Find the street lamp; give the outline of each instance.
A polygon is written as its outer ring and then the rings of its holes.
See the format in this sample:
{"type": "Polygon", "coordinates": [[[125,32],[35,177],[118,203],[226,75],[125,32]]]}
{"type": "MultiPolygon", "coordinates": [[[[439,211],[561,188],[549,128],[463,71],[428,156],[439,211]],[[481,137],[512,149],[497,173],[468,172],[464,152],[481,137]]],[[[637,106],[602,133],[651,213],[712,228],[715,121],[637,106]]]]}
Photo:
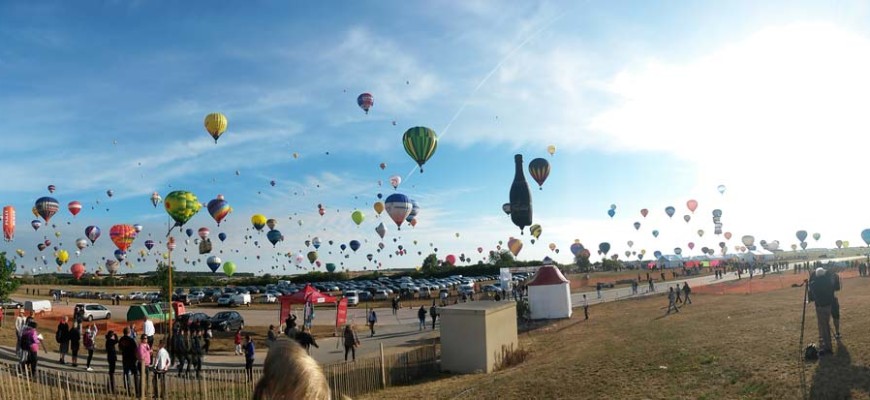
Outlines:
{"type": "MultiPolygon", "coordinates": [[[[169,308],[168,313],[171,314],[173,310],[172,309],[172,299],[171,299],[173,291],[172,266],[172,262],[171,258],[173,250],[176,248],[176,243],[174,237],[169,237],[167,242],[168,256],[168,295],[168,302],[169,308]]],[[[173,318],[167,318],[168,322],[169,334],[170,342],[171,344],[172,327],[173,323],[173,318]]]]}

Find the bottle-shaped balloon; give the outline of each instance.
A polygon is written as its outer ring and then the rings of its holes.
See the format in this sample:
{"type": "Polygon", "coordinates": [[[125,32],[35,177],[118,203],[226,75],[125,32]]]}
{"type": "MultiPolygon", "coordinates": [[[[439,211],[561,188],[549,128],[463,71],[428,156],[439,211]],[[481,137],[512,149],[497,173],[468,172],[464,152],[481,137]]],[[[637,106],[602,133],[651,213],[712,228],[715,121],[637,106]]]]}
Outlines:
{"type": "Polygon", "coordinates": [[[515,176],[509,193],[510,201],[511,218],[513,223],[520,228],[522,233],[524,227],[532,225],[532,205],[531,192],[524,176],[523,159],[521,153],[514,156],[515,164],[515,176]]]}

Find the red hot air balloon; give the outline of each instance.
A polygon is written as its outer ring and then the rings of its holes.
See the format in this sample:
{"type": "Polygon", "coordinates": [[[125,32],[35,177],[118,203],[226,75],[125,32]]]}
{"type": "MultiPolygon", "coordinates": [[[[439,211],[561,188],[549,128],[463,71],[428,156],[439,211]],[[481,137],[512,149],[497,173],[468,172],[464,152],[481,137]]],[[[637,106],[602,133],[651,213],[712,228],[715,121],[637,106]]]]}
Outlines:
{"type": "Polygon", "coordinates": [[[455,265],[456,260],[456,256],[452,254],[449,255],[445,257],[445,262],[450,265],[452,266],[455,265]]]}
{"type": "Polygon", "coordinates": [[[136,237],[137,233],[134,227],[130,225],[115,225],[110,230],[110,237],[112,241],[120,251],[127,251],[136,237]]]}
{"type": "Polygon", "coordinates": [[[549,163],[546,159],[540,158],[536,158],[530,162],[528,166],[529,172],[532,177],[539,185],[539,189],[542,190],[542,186],[546,180],[550,172],[550,167],[549,163]]]}
{"type": "Polygon", "coordinates": [[[363,93],[358,96],[357,101],[359,107],[364,110],[367,115],[369,111],[373,104],[373,96],[369,93],[363,93]]]}
{"type": "Polygon", "coordinates": [[[691,199],[687,201],[687,208],[693,213],[694,213],[698,206],[698,202],[696,200],[692,199],[691,199]]]}
{"type": "Polygon", "coordinates": [[[641,209],[640,212],[642,216],[643,217],[645,218],[648,214],[648,209],[644,208],[645,209],[641,209]]]}
{"type": "Polygon", "coordinates": [[[77,201],[73,201],[68,204],[68,209],[71,214],[75,217],[82,209],[82,204],[77,201]]]}
{"type": "Polygon", "coordinates": [[[82,264],[78,263],[71,265],[70,271],[73,276],[76,280],[80,279],[84,274],[85,270],[85,268],[82,264]]]}

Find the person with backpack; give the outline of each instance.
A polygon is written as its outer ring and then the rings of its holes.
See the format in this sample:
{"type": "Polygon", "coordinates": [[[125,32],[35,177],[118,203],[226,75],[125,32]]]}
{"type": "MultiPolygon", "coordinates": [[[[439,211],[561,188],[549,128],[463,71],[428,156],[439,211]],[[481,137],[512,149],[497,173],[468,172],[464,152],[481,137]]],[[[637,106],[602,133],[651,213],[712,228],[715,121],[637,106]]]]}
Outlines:
{"type": "Polygon", "coordinates": [[[86,364],[86,370],[89,372],[93,372],[93,368],[91,368],[91,364],[95,347],[95,339],[98,333],[98,330],[95,324],[91,321],[90,325],[85,332],[83,338],[83,344],[88,354],[86,364]]]}
{"type": "Polygon", "coordinates": [[[105,337],[105,347],[107,355],[109,382],[109,389],[110,393],[115,394],[116,391],[114,374],[116,369],[117,357],[117,351],[116,347],[118,343],[118,338],[114,331],[109,330],[105,337]]]}
{"type": "Polygon", "coordinates": [[[245,336],[245,348],[244,352],[245,358],[245,366],[248,382],[253,382],[253,374],[252,370],[255,357],[255,350],[253,341],[251,338],[250,334],[245,336]]]}
{"type": "Polygon", "coordinates": [[[684,300],[685,304],[690,304],[692,303],[690,297],[691,289],[687,283],[685,281],[683,286],[682,291],[684,295],[684,300]]]}
{"type": "Polygon", "coordinates": [[[56,331],[55,339],[59,345],[59,352],[60,356],[59,363],[63,365],[65,362],[65,357],[69,349],[69,336],[70,328],[68,322],[68,317],[64,316],[61,320],[56,331]]]}
{"type": "Polygon", "coordinates": [[[377,322],[377,317],[376,313],[374,309],[372,309],[368,316],[367,320],[370,328],[372,338],[375,334],[375,325],[377,322]]]}
{"type": "Polygon", "coordinates": [[[425,323],[426,315],[427,313],[424,306],[422,304],[418,310],[419,328],[420,331],[424,330],[426,324],[425,323]]]}
{"type": "Polygon", "coordinates": [[[78,323],[74,323],[72,328],[69,332],[69,340],[70,348],[72,356],[72,367],[77,367],[77,357],[80,349],[81,333],[81,325],[78,323]]]}

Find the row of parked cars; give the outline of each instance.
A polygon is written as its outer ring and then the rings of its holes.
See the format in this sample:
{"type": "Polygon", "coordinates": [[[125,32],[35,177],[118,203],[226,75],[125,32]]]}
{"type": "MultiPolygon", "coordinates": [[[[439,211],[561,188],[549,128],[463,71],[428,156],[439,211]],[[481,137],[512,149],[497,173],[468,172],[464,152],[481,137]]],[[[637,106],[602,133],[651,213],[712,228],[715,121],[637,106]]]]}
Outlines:
{"type": "Polygon", "coordinates": [[[189,329],[201,329],[199,330],[211,329],[217,331],[231,332],[240,329],[244,329],[245,324],[244,319],[241,314],[235,311],[221,311],[212,316],[206,314],[201,312],[183,314],[178,316],[175,323],[189,329]]]}

